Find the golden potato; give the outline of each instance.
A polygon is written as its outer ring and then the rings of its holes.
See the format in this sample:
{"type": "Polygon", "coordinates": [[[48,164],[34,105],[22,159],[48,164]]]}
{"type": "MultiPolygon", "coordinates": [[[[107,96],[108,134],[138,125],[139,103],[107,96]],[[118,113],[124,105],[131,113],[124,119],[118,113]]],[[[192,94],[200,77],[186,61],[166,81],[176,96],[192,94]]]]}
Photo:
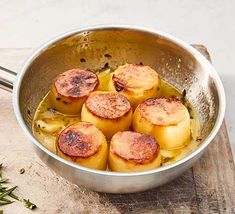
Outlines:
{"type": "Polygon", "coordinates": [[[50,99],[56,109],[61,112],[67,114],[71,114],[75,115],[80,113],[83,104],[89,95],[92,91],[96,90],[99,84],[98,78],[95,74],[90,71],[84,70],[78,68],[76,69],[69,70],[59,75],[56,79],[56,80],[52,86],[50,94],[50,99]]]}
{"type": "Polygon", "coordinates": [[[98,91],[90,94],[90,95],[84,104],[82,108],[81,116],[81,120],[89,122],[93,124],[102,131],[108,140],[112,139],[111,138],[116,132],[121,131],[128,130],[131,124],[132,120],[132,111],[131,106],[129,102],[126,97],[116,92],[110,92],[98,91]]]}
{"type": "Polygon", "coordinates": [[[108,89],[111,91],[116,91],[121,93],[127,97],[131,104],[134,110],[139,103],[140,103],[149,98],[155,98],[160,96],[160,78],[156,71],[151,68],[148,66],[139,65],[133,64],[125,64],[127,65],[120,66],[115,70],[109,82],[108,89]]]}
{"type": "Polygon", "coordinates": [[[56,144],[57,154],[65,159],[75,162],[83,166],[90,168],[104,170],[107,168],[108,148],[107,143],[105,137],[102,132],[90,123],[84,122],[79,122],[68,127],[63,130],[59,135],[56,144]]]}
{"type": "Polygon", "coordinates": [[[124,132],[119,132],[114,135],[112,139],[110,144],[109,159],[109,167],[112,171],[123,172],[128,172],[141,171],[150,170],[159,167],[161,163],[160,147],[154,138],[148,135],[142,134],[136,132],[128,131],[122,131],[124,132]]]}
{"type": "Polygon", "coordinates": [[[173,149],[177,149],[184,146],[189,141],[191,136],[190,129],[190,116],[188,111],[186,107],[182,103],[180,99],[174,98],[159,98],[157,99],[149,99],[139,105],[136,109],[134,113],[132,126],[134,131],[151,135],[155,137],[157,141],[160,145],[161,149],[171,150],[173,149]]]}
{"type": "Polygon", "coordinates": [[[41,131],[49,133],[54,133],[59,131],[64,128],[64,124],[60,121],[52,120],[45,119],[43,120],[37,120],[35,123],[35,124],[41,131]]]}

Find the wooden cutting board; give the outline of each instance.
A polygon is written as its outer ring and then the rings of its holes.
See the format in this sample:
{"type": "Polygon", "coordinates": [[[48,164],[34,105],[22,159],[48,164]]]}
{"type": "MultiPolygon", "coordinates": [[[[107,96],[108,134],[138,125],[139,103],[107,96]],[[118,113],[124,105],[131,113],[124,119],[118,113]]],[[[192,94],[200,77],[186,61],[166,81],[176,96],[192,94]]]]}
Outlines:
{"type": "MultiPolygon", "coordinates": [[[[38,206],[37,210],[31,211],[23,207],[21,203],[17,202],[0,208],[7,214],[40,213],[58,214],[97,213],[134,213],[132,214],[144,213],[235,213],[235,168],[225,122],[223,122],[221,129],[200,160],[196,163],[194,167],[185,172],[182,176],[172,182],[161,187],[140,193],[130,194],[111,194],[97,193],[74,185],[64,179],[59,177],[40,161],[34,152],[30,142],[26,139],[15,118],[12,107],[12,95],[0,89],[0,161],[4,166],[4,176],[10,178],[12,186],[18,184],[17,194],[23,197],[28,198],[38,206]],[[25,173],[20,175],[19,171],[21,168],[25,168],[25,173]]],[[[0,49],[0,65],[17,71],[32,49],[0,49]]],[[[209,55],[204,46],[199,45],[195,45],[196,48],[209,59],[209,55]]]]}

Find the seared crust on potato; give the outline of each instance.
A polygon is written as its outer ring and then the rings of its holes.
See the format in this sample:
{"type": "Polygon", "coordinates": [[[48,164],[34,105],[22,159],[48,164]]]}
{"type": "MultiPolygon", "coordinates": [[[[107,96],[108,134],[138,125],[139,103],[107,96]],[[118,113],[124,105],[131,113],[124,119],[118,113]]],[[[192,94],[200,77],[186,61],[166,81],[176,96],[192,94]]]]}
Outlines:
{"type": "Polygon", "coordinates": [[[114,154],[128,161],[129,161],[141,164],[151,162],[159,152],[160,148],[155,139],[151,136],[135,132],[129,131],[125,131],[123,132],[119,132],[114,135],[111,142],[111,148],[114,154]]]}
{"type": "Polygon", "coordinates": [[[157,99],[149,99],[139,105],[136,109],[134,113],[132,126],[134,131],[147,134],[154,136],[160,145],[162,149],[170,150],[177,149],[182,147],[189,142],[191,136],[190,129],[190,116],[188,111],[186,107],[182,103],[180,99],[174,98],[159,98],[157,99]]]}
{"type": "Polygon", "coordinates": [[[102,141],[102,135],[98,134],[97,130],[96,129],[92,124],[87,123],[83,123],[83,125],[79,124],[73,125],[67,128],[60,133],[58,140],[58,146],[61,151],[69,156],[76,157],[85,157],[83,158],[89,157],[96,153],[101,145],[102,141]],[[93,135],[88,135],[84,133],[85,129],[89,129],[90,131],[88,132],[92,132],[93,135]],[[97,132],[97,134],[94,134],[94,132],[97,132]]]}
{"type": "Polygon", "coordinates": [[[124,132],[119,132],[114,135],[112,139],[110,144],[109,161],[109,167],[114,171],[139,171],[151,169],[155,168],[160,166],[161,161],[160,152],[160,147],[154,138],[148,135],[130,131],[122,131],[124,132]]]}
{"type": "Polygon", "coordinates": [[[65,72],[59,75],[56,79],[52,87],[51,91],[51,95],[50,97],[57,110],[63,113],[72,114],[79,114],[81,110],[81,108],[86,99],[92,91],[96,90],[99,84],[98,78],[97,75],[90,71],[76,68],[78,69],[72,69],[65,72]]]}
{"type": "Polygon", "coordinates": [[[127,65],[120,66],[115,70],[111,79],[109,83],[109,90],[113,91],[114,90],[121,93],[127,97],[131,103],[132,107],[134,108],[140,103],[146,99],[151,98],[159,97],[160,93],[160,78],[156,71],[151,68],[152,67],[134,64],[125,64],[127,65]]]}
{"type": "Polygon", "coordinates": [[[185,111],[185,107],[182,103],[180,99],[175,98],[171,98],[165,99],[167,98],[161,98],[157,99],[149,99],[139,105],[140,112],[141,116],[148,120],[153,124],[155,125],[162,126],[176,125],[181,122],[185,118],[185,114],[189,114],[187,113],[189,112],[185,111]]]}
{"type": "Polygon", "coordinates": [[[90,112],[99,117],[107,119],[117,119],[123,116],[132,109],[131,108],[129,101],[123,96],[119,94],[114,92],[109,92],[111,93],[94,93],[90,95],[86,102],[86,106],[90,112]]]}
{"type": "Polygon", "coordinates": [[[72,69],[63,73],[58,76],[55,82],[55,87],[59,94],[63,96],[74,98],[77,98],[86,96],[96,88],[98,84],[98,79],[96,75],[92,72],[87,70],[77,69],[72,69]]]}
{"type": "Polygon", "coordinates": [[[132,118],[132,110],[129,102],[126,97],[116,92],[110,92],[99,91],[91,93],[91,94],[86,101],[83,106],[81,114],[81,120],[89,122],[93,124],[102,131],[109,141],[116,132],[121,131],[128,130],[131,124],[132,118]]]}
{"type": "Polygon", "coordinates": [[[90,123],[84,122],[79,122],[68,127],[63,130],[59,135],[56,144],[57,148],[57,152],[60,156],[64,158],[78,163],[82,165],[90,168],[99,169],[106,169],[107,161],[107,153],[108,149],[107,147],[107,143],[104,136],[100,130],[90,123]]]}

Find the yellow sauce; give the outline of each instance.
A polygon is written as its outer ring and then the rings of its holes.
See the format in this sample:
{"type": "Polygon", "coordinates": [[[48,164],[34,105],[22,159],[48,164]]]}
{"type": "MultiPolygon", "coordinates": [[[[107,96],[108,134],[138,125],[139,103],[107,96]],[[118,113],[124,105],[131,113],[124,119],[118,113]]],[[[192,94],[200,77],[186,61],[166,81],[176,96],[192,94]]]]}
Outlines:
{"type": "MultiPolygon", "coordinates": [[[[56,153],[56,147],[55,145],[56,139],[61,130],[68,126],[72,124],[80,121],[80,115],[74,116],[63,114],[57,111],[54,108],[49,98],[49,92],[43,99],[40,103],[36,111],[33,122],[33,133],[38,140],[47,148],[52,152],[56,153]]],[[[188,144],[181,148],[174,150],[161,150],[161,154],[163,159],[162,165],[166,165],[174,162],[181,159],[192,152],[199,146],[200,142],[198,138],[200,132],[200,128],[199,123],[197,116],[190,105],[188,101],[185,101],[185,105],[188,109],[190,114],[191,122],[191,140],[188,144]]],[[[174,87],[170,85],[165,81],[161,80],[161,97],[169,97],[173,96],[182,97],[182,96],[174,87]]],[[[108,83],[111,77],[112,69],[108,69],[103,71],[97,72],[100,84],[100,90],[107,90],[108,83]]]]}

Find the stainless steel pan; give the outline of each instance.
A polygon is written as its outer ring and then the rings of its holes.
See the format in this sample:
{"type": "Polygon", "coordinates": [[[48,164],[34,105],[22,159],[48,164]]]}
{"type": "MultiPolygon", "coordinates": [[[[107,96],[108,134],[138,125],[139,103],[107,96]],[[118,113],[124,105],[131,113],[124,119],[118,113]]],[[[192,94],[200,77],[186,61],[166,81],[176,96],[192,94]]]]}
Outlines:
{"type": "Polygon", "coordinates": [[[11,90],[14,78],[13,103],[15,114],[21,127],[27,136],[32,142],[39,157],[52,169],[62,176],[76,184],[81,185],[96,191],[114,193],[125,193],[141,191],[159,186],[173,179],[192,166],[201,156],[206,148],[214,138],[219,129],[223,119],[225,110],[225,96],[222,84],[212,65],[196,50],[192,47],[184,42],[168,34],[153,30],[143,28],[128,26],[98,26],[96,27],[84,28],[75,30],[61,35],[51,40],[43,45],[34,52],[25,63],[15,79],[15,73],[3,68],[0,69],[0,82],[3,88],[11,90]],[[133,63],[141,63],[149,65],[158,71],[163,79],[167,80],[181,91],[186,90],[188,99],[196,110],[200,120],[202,144],[198,149],[186,157],[173,164],[149,171],[129,173],[121,173],[89,169],[63,159],[51,152],[40,143],[32,134],[32,124],[33,116],[37,107],[43,96],[47,93],[54,78],[60,73],[66,70],[76,67],[89,68],[95,70],[108,65],[114,68],[119,65],[126,62],[133,63]]]}

